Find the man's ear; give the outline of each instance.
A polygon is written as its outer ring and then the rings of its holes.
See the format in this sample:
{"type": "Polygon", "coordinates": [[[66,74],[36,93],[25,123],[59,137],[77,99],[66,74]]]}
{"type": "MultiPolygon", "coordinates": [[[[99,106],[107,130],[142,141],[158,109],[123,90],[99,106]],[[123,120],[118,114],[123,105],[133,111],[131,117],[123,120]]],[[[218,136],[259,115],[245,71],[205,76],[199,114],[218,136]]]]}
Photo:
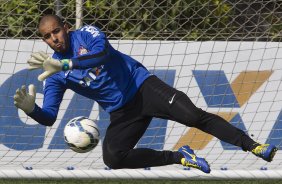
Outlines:
{"type": "Polygon", "coordinates": [[[40,31],[40,28],[38,28],[38,32],[37,32],[39,36],[40,38],[41,36],[41,38],[45,43],[45,40],[43,36],[40,31]]]}
{"type": "Polygon", "coordinates": [[[69,28],[68,24],[64,24],[64,30],[68,33],[69,32],[69,28]]]}
{"type": "MultiPolygon", "coordinates": [[[[45,43],[47,43],[46,40],[43,36],[41,36],[41,40],[44,41],[45,43]]],[[[41,35],[41,34],[40,34],[41,35]]]]}

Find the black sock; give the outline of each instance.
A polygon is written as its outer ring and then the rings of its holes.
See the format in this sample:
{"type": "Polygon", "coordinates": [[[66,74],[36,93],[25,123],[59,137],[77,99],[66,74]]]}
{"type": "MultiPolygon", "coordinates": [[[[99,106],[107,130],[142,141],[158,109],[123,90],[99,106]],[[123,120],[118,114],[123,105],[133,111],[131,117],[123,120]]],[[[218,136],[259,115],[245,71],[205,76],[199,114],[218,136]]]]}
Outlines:
{"type": "Polygon", "coordinates": [[[250,152],[258,146],[262,144],[255,142],[257,143],[255,143],[251,145],[250,144],[250,149],[247,151],[251,151],[250,152]]]}
{"type": "Polygon", "coordinates": [[[175,164],[181,164],[181,159],[184,158],[184,155],[181,153],[177,151],[175,152],[173,152],[173,159],[175,164]]]}

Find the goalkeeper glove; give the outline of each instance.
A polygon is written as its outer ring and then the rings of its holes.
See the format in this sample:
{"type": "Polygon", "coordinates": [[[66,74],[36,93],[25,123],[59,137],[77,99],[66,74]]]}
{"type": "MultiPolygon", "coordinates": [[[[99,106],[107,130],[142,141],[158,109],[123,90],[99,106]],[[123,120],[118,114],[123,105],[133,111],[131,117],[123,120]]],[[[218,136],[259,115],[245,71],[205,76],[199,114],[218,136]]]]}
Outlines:
{"type": "Polygon", "coordinates": [[[38,80],[41,81],[45,80],[45,79],[54,74],[61,71],[66,71],[72,68],[72,64],[71,60],[67,59],[60,60],[54,59],[45,53],[41,51],[42,52],[37,52],[32,54],[30,59],[28,61],[29,66],[28,69],[30,70],[42,68],[45,70],[43,73],[38,76],[38,80]]]}
{"type": "Polygon", "coordinates": [[[14,96],[14,103],[16,107],[21,109],[27,114],[31,113],[34,109],[35,105],[36,91],[35,86],[32,84],[28,86],[29,90],[29,93],[26,92],[26,88],[24,84],[19,90],[19,87],[16,91],[16,94],[14,96]]]}

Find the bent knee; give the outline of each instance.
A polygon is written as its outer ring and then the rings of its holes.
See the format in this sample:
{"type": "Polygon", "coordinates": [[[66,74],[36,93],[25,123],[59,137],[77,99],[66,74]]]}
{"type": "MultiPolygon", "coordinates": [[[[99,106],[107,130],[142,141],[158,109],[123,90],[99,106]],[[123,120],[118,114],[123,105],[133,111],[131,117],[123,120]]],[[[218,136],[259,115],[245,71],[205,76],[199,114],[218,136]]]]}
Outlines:
{"type": "Polygon", "coordinates": [[[105,158],[103,155],[103,158],[105,165],[112,169],[121,169],[123,168],[119,160],[118,160],[114,158],[105,158]]]}
{"type": "Polygon", "coordinates": [[[103,155],[103,160],[106,166],[107,166],[112,169],[121,169],[125,167],[124,164],[124,160],[126,156],[126,153],[128,152],[122,151],[116,151],[108,150],[104,150],[103,155]]]}

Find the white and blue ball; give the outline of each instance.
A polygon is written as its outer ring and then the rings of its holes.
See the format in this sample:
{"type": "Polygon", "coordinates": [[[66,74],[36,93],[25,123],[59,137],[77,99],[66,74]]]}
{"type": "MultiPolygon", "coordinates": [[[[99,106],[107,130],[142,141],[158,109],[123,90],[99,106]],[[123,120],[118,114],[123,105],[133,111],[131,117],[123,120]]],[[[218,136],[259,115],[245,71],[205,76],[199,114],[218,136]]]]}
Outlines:
{"type": "Polygon", "coordinates": [[[99,130],[97,125],[94,121],[82,116],[81,117],[77,117],[70,120],[66,125],[64,129],[64,138],[70,149],[78,153],[85,153],[90,151],[96,147],[98,145],[99,141],[99,130]]]}

